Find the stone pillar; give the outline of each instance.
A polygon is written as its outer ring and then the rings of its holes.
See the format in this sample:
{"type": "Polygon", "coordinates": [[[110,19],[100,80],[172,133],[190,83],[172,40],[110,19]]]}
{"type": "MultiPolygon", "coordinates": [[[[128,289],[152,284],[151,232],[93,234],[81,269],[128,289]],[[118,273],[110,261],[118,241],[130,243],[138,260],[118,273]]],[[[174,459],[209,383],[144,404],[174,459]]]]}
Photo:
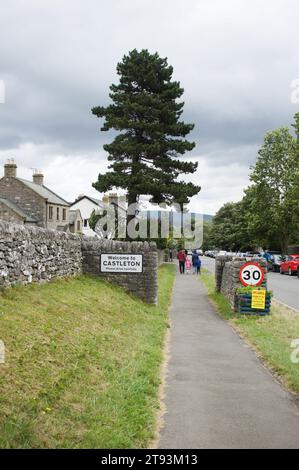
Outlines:
{"type": "Polygon", "coordinates": [[[221,291],[221,287],[223,272],[224,267],[226,262],[230,261],[233,258],[230,256],[218,256],[216,257],[215,266],[215,277],[216,291],[219,292],[221,291]]]}
{"type": "MultiPolygon", "coordinates": [[[[237,309],[237,298],[236,291],[238,288],[243,286],[239,278],[240,268],[248,261],[244,258],[234,258],[227,256],[221,256],[216,258],[215,274],[216,278],[216,290],[224,295],[229,299],[232,309],[236,311],[237,309]]],[[[265,271],[266,275],[261,287],[267,289],[267,262],[263,259],[258,258],[256,259],[251,259],[250,261],[260,264],[265,271]]]]}

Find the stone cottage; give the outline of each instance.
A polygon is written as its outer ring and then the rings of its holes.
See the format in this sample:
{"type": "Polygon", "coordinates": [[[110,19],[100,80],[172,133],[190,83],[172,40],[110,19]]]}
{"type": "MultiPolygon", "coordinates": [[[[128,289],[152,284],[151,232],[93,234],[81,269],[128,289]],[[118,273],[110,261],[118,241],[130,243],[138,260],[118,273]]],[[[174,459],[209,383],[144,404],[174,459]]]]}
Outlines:
{"type": "Polygon", "coordinates": [[[77,210],[69,210],[69,231],[72,233],[83,233],[83,219],[81,213],[79,209],[75,209],[77,210]]]}
{"type": "Polygon", "coordinates": [[[72,215],[72,220],[70,225],[69,203],[48,188],[44,184],[44,177],[42,173],[36,171],[33,175],[33,180],[30,181],[17,177],[17,166],[14,160],[12,159],[6,162],[4,166],[4,176],[0,180],[0,219],[16,223],[27,225],[33,225],[45,228],[67,231],[71,231],[74,233],[81,232],[82,226],[78,231],[80,214],[72,215]]]}

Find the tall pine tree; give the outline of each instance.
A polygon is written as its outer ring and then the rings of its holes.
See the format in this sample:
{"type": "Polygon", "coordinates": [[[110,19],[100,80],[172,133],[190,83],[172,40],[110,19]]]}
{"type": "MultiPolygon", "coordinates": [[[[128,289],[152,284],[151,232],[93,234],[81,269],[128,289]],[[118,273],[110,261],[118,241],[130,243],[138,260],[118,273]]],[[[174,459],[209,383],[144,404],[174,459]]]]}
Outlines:
{"type": "Polygon", "coordinates": [[[109,171],[104,174],[99,174],[98,179],[93,185],[100,192],[110,191],[113,187],[126,189],[128,204],[137,203],[141,194],[151,196],[151,202],[171,204],[175,202],[181,205],[188,203],[190,197],[200,192],[200,187],[177,179],[181,174],[195,173],[198,164],[177,159],[195,147],[195,143],[185,139],[186,135],[194,128],[194,124],[187,124],[180,120],[183,109],[184,103],[175,101],[182,96],[184,90],[177,81],[172,81],[173,67],[169,66],[166,59],[160,58],[157,53],[151,55],[146,49],[139,52],[134,48],[117,66],[117,72],[120,77],[119,84],[110,86],[110,97],[113,103],[106,107],[99,106],[92,109],[92,113],[100,118],[105,117],[102,131],[113,129],[120,132],[110,144],[104,145],[104,149],[108,152],[109,171]]]}

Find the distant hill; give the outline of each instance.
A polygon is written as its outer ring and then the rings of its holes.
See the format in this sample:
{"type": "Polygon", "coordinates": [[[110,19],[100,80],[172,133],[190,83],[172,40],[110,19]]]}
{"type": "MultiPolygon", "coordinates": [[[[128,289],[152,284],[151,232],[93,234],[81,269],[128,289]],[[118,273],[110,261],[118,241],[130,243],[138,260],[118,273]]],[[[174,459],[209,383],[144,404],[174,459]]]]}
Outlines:
{"type": "MultiPolygon", "coordinates": [[[[150,218],[154,219],[158,218],[158,215],[159,211],[155,210],[142,210],[141,212],[140,210],[139,216],[144,217],[146,217],[146,215],[149,211],[150,215],[150,218]]],[[[174,222],[178,221],[180,224],[181,218],[181,217],[180,213],[174,212],[173,213],[173,218],[174,222]]],[[[214,216],[209,214],[202,214],[204,222],[205,221],[212,221],[212,220],[214,216]]],[[[163,213],[165,212],[169,212],[170,215],[170,212],[168,211],[162,211],[163,213]]],[[[189,212],[193,214],[195,212],[189,212]]]]}
{"type": "Polygon", "coordinates": [[[213,215],[207,214],[203,214],[203,220],[206,221],[212,221],[214,217],[213,215]]]}

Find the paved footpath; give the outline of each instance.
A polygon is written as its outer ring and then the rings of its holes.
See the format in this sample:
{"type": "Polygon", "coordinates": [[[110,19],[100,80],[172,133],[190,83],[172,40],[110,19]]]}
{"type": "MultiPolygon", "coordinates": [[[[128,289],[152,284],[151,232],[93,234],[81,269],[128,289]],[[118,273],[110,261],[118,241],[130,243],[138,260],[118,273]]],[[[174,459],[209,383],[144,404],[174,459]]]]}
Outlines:
{"type": "Polygon", "coordinates": [[[178,275],[176,279],[171,312],[171,338],[165,402],[166,407],[165,422],[161,434],[159,445],[161,449],[194,448],[299,448],[299,408],[290,394],[286,392],[257,359],[254,353],[226,322],[218,316],[209,301],[204,286],[194,275],[178,275]]]}

